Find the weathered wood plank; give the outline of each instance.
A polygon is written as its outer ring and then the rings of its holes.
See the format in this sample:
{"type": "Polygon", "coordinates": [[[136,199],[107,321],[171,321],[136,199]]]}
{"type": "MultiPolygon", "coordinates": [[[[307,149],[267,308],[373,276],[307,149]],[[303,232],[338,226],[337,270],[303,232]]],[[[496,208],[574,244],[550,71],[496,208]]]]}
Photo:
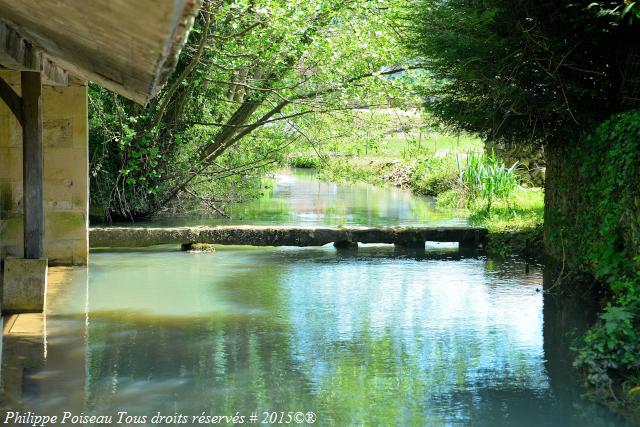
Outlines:
{"type": "MultiPolygon", "coordinates": [[[[72,1],[50,0],[0,0],[0,18],[35,47],[42,51],[63,69],[84,79],[95,82],[135,101],[144,104],[159,91],[177,62],[179,52],[186,41],[194,19],[200,5],[201,0],[78,0],[72,1]]],[[[19,47],[12,52],[22,52],[19,47]]],[[[15,70],[24,69],[6,66],[15,70]]]]}
{"type": "Polygon", "coordinates": [[[37,259],[43,257],[44,237],[43,172],[44,168],[42,134],[43,123],[42,112],[42,93],[41,74],[37,72],[22,71],[21,76],[22,105],[23,143],[23,198],[24,220],[24,241],[25,259],[37,259]]]}
{"type": "Polygon", "coordinates": [[[59,66],[56,62],[40,49],[36,47],[15,30],[0,20],[0,64],[5,68],[20,71],[37,71],[42,73],[42,84],[61,86],[67,86],[69,82],[69,76],[67,71],[59,66]]]}
{"type": "Polygon", "coordinates": [[[342,242],[379,243],[395,244],[405,246],[414,246],[427,241],[444,242],[456,242],[479,245],[483,243],[488,233],[486,229],[475,227],[422,227],[418,228],[408,227],[379,228],[363,227],[329,228],[315,227],[229,226],[212,227],[145,228],[113,227],[90,228],[90,247],[139,247],[166,244],[206,243],[228,245],[279,246],[321,246],[334,242],[342,242]]]}

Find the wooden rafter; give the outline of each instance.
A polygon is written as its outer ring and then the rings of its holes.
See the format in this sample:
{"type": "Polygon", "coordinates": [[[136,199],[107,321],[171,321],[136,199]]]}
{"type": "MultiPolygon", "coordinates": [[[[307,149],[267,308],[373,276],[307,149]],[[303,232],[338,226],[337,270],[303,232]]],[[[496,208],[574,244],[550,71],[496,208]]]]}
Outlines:
{"type": "Polygon", "coordinates": [[[25,71],[38,72],[42,73],[43,84],[52,85],[64,86],[68,85],[69,79],[68,72],[60,66],[42,50],[36,47],[10,26],[0,20],[0,64],[3,68],[20,71],[25,71]]]}
{"type": "MultiPolygon", "coordinates": [[[[202,0],[5,0],[0,0],[0,16],[3,22],[52,59],[59,67],[84,80],[91,81],[144,105],[160,90],[177,63],[178,55],[187,38],[202,0]]],[[[40,66],[46,85],[46,71],[40,66]]],[[[14,52],[23,52],[20,45],[14,52]]],[[[30,61],[20,60],[21,65],[30,61]]]]}
{"type": "Polygon", "coordinates": [[[22,117],[22,100],[20,96],[16,93],[10,85],[1,78],[0,79],[0,98],[4,101],[15,116],[21,125],[23,124],[22,117]]]}

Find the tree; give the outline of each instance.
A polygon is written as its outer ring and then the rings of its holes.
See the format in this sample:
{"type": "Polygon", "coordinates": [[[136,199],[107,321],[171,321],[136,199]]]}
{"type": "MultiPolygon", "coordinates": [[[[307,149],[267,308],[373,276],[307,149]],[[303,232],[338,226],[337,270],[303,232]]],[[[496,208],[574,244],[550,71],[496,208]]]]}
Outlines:
{"type": "Polygon", "coordinates": [[[347,2],[340,0],[301,1],[247,0],[208,0],[204,5],[174,75],[167,86],[151,104],[142,108],[99,88],[91,88],[91,110],[92,202],[105,207],[107,218],[133,218],[150,215],[186,196],[213,204],[212,197],[224,186],[241,183],[248,170],[272,165],[282,157],[282,150],[293,140],[306,137],[297,120],[311,113],[340,111],[383,103],[399,92],[406,79],[389,80],[384,77],[415,66],[403,66],[400,46],[390,24],[397,16],[399,0],[359,0],[347,2]]]}
{"type": "Polygon", "coordinates": [[[588,7],[589,2],[568,2],[520,0],[418,0],[410,19],[408,43],[438,83],[423,89],[426,109],[449,125],[481,135],[490,140],[512,143],[534,143],[540,145],[552,141],[572,139],[584,129],[588,129],[620,109],[622,104],[622,79],[625,55],[634,41],[634,37],[623,37],[636,30],[619,23],[617,17],[605,16],[588,7]]]}

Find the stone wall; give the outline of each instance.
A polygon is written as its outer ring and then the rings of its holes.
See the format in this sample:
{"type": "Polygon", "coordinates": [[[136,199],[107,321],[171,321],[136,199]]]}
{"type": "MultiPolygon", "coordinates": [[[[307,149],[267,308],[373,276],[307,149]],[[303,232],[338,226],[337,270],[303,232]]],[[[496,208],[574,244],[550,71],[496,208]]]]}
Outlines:
{"type": "MultiPolygon", "coordinates": [[[[65,87],[43,86],[43,105],[44,123],[43,134],[44,156],[45,255],[53,265],[86,264],[88,256],[88,147],[87,88],[85,84],[77,82],[65,87]]],[[[8,256],[23,257],[22,184],[22,131],[20,125],[4,102],[0,102],[0,260],[8,256]]],[[[20,76],[19,72],[1,71],[0,76],[20,93],[20,76]]]]}

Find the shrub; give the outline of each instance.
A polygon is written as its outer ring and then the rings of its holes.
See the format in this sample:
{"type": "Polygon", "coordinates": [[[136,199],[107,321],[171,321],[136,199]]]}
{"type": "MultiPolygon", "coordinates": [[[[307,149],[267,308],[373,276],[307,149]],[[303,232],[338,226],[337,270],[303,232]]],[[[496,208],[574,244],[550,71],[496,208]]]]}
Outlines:
{"type": "Polygon", "coordinates": [[[316,156],[311,156],[299,155],[297,156],[293,156],[288,159],[289,166],[299,168],[305,168],[310,169],[319,168],[321,160],[316,156]]]}
{"type": "Polygon", "coordinates": [[[452,158],[438,158],[429,156],[421,158],[417,161],[411,172],[409,184],[413,191],[419,194],[430,196],[436,196],[458,186],[458,179],[452,158]]]}
{"type": "MultiPolygon", "coordinates": [[[[579,170],[580,180],[564,183],[573,186],[581,198],[576,215],[567,231],[579,239],[574,243],[581,247],[579,262],[610,289],[612,296],[596,324],[588,333],[578,348],[578,356],[574,364],[586,374],[586,380],[600,397],[616,397],[614,390],[618,384],[622,386],[622,396],[631,398],[631,392],[640,382],[640,264],[638,249],[640,245],[640,172],[640,149],[638,142],[640,135],[640,109],[615,116],[600,125],[586,141],[580,152],[582,163],[579,170]]],[[[640,405],[634,400],[635,410],[640,410],[640,405]]]]}

